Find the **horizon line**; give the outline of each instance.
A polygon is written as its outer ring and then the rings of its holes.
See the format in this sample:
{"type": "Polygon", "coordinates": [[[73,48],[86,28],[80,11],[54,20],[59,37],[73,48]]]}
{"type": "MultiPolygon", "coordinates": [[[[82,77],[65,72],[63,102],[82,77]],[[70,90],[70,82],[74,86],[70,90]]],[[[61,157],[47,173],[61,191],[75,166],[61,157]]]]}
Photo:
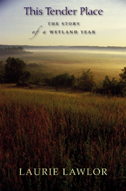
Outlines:
{"type": "Polygon", "coordinates": [[[17,45],[19,44],[15,45],[1,44],[0,45],[1,46],[25,46],[38,47],[93,47],[106,48],[126,48],[126,46],[108,46],[110,45],[106,46],[100,46],[96,45],[98,46],[84,45],[19,45],[21,44],[17,45]]]}

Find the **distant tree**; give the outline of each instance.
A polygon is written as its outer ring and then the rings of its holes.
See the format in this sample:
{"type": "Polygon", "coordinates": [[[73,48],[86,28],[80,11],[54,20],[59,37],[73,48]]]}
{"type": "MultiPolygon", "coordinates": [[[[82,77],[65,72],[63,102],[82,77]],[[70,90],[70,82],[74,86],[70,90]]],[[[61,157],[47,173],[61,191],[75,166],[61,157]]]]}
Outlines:
{"type": "Polygon", "coordinates": [[[125,66],[124,69],[121,70],[124,72],[118,75],[122,78],[120,79],[126,82],[126,68],[125,66]]]}
{"type": "Polygon", "coordinates": [[[30,72],[29,72],[25,70],[26,64],[23,60],[21,60],[18,58],[8,57],[6,61],[5,68],[5,78],[6,82],[11,83],[15,83],[19,84],[22,83],[26,83],[28,80],[30,76],[30,72]]]}
{"type": "Polygon", "coordinates": [[[23,47],[19,46],[18,48],[17,46],[17,49],[23,51],[23,47]]]}
{"type": "Polygon", "coordinates": [[[0,83],[3,83],[4,81],[4,66],[2,61],[0,61],[0,83]]]}
{"type": "Polygon", "coordinates": [[[50,79],[46,80],[49,84],[50,85],[55,87],[57,91],[59,89],[57,88],[69,87],[73,87],[73,86],[75,79],[74,75],[70,75],[67,73],[63,73],[65,74],[60,74],[56,76],[49,80],[50,79]]]}
{"type": "Polygon", "coordinates": [[[125,95],[126,89],[126,67],[123,67],[125,68],[121,70],[123,71],[120,75],[119,73],[120,79],[119,83],[121,88],[121,89],[123,93],[123,95],[125,95]]]}
{"type": "Polygon", "coordinates": [[[94,78],[94,77],[91,71],[90,72],[90,68],[89,70],[83,72],[83,73],[79,79],[78,80],[77,84],[77,88],[84,91],[91,91],[95,85],[94,78]]]}
{"type": "Polygon", "coordinates": [[[116,85],[117,87],[118,81],[114,78],[113,77],[111,81],[108,76],[105,76],[105,80],[103,80],[103,88],[106,89],[111,89],[109,90],[115,89],[116,85]]]}
{"type": "Polygon", "coordinates": [[[114,96],[123,96],[124,94],[123,88],[123,84],[121,80],[119,81],[118,81],[114,78],[113,77],[111,81],[110,78],[107,76],[105,76],[105,79],[104,79],[102,84],[99,88],[98,85],[95,89],[96,93],[100,93],[105,95],[114,96]]]}
{"type": "Polygon", "coordinates": [[[113,77],[111,81],[107,75],[105,78],[105,80],[103,80],[103,89],[105,94],[117,95],[119,92],[119,85],[118,81],[114,78],[113,77]]]}

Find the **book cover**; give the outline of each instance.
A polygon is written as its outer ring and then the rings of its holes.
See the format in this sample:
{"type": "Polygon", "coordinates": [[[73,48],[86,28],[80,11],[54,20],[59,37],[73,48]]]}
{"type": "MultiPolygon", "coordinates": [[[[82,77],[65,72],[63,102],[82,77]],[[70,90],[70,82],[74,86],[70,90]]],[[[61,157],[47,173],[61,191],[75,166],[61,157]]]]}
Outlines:
{"type": "Polygon", "coordinates": [[[0,190],[11,190],[15,191],[19,190],[44,191],[50,190],[69,191],[98,191],[109,190],[124,191],[126,186],[126,80],[126,16],[125,12],[126,4],[125,0],[90,0],[86,1],[78,0],[63,1],[59,0],[49,1],[31,0],[0,0],[0,110],[0,190]]]}

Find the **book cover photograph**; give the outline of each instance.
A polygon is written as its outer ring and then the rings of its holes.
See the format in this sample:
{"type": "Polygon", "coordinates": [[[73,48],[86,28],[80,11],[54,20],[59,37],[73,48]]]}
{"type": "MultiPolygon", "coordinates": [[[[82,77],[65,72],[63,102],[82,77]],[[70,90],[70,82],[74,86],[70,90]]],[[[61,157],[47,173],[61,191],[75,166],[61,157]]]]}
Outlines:
{"type": "Polygon", "coordinates": [[[49,0],[45,1],[41,0],[0,0],[0,191],[107,191],[111,190],[116,191],[125,191],[126,187],[126,12],[126,0],[64,0],[49,0]]]}

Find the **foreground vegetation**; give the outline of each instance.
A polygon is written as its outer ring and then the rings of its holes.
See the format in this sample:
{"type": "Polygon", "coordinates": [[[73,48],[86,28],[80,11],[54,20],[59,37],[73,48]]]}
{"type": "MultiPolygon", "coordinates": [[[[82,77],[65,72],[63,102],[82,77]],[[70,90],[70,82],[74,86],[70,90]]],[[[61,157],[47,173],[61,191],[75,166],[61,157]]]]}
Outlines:
{"type": "Polygon", "coordinates": [[[115,97],[111,98],[99,96],[92,94],[67,94],[63,93],[18,89],[11,88],[11,89],[1,87],[0,88],[0,173],[0,187],[2,191],[17,190],[32,190],[36,191],[43,190],[75,191],[73,190],[90,191],[107,190],[124,191],[126,184],[126,102],[126,98],[119,98],[115,97]],[[29,167],[32,171],[33,168],[58,168],[60,172],[62,168],[66,168],[68,173],[73,168],[88,168],[92,169],[97,168],[107,168],[107,176],[81,175],[68,175],[64,176],[60,174],[57,176],[41,176],[30,176],[30,174],[23,176],[19,176],[19,168],[22,168],[24,173],[29,167]]]}
{"type": "MultiPolygon", "coordinates": [[[[98,191],[107,190],[124,191],[126,186],[126,97],[122,98],[126,92],[126,77],[125,56],[103,55],[75,53],[42,52],[41,54],[18,54],[18,58],[11,57],[7,59],[7,54],[2,56],[0,63],[0,82],[5,84],[0,85],[0,191],[19,190],[24,191],[28,190],[35,191],[46,191],[50,190],[69,191],[98,191]],[[69,175],[72,168],[76,172],[77,167],[79,169],[89,168],[91,173],[94,168],[100,169],[103,168],[107,169],[107,175],[94,175],[80,174],[78,175],[73,172],[69,175]],[[60,175],[41,175],[35,176],[33,172],[34,168],[37,168],[37,174],[39,174],[39,168],[58,168],[60,175]],[[101,84],[98,85],[97,80],[93,77],[97,75],[97,79],[102,79],[101,84]],[[116,73],[116,77],[121,72],[120,68],[124,68],[116,80],[112,74],[116,73]],[[62,175],[62,168],[65,168],[68,175],[62,175]],[[36,87],[40,90],[29,90],[36,87]],[[104,75],[111,74],[111,78],[104,75]],[[95,67],[95,72],[91,72],[95,67]],[[91,92],[101,93],[95,94],[91,92]],[[21,85],[21,88],[16,88],[21,85]],[[16,83],[15,85],[10,83],[16,83]]],[[[18,46],[17,50],[7,49],[6,53],[24,52],[18,46]]]]}

